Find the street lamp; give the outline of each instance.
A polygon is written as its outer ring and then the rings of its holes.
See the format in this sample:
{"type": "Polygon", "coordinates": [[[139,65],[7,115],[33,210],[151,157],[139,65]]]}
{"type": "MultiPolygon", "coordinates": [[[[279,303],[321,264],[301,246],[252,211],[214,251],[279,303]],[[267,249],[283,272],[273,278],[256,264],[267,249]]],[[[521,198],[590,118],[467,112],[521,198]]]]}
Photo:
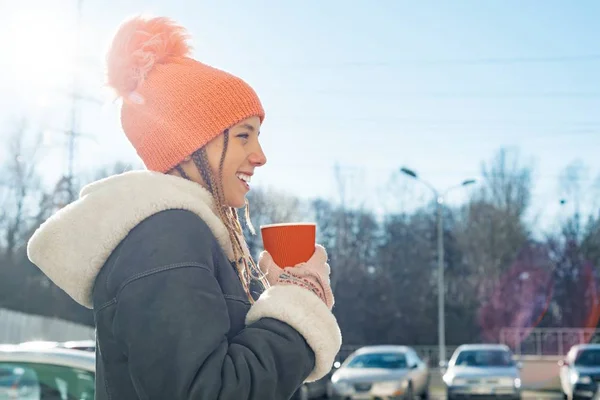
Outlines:
{"type": "Polygon", "coordinates": [[[416,171],[403,167],[399,170],[404,174],[420,182],[429,188],[434,193],[436,200],[437,239],[438,267],[438,334],[439,362],[442,363],[446,361],[445,334],[445,293],[444,270],[444,246],[443,223],[443,205],[445,197],[451,190],[473,184],[477,181],[473,179],[464,180],[461,184],[448,188],[441,194],[435,187],[419,177],[416,171]]]}

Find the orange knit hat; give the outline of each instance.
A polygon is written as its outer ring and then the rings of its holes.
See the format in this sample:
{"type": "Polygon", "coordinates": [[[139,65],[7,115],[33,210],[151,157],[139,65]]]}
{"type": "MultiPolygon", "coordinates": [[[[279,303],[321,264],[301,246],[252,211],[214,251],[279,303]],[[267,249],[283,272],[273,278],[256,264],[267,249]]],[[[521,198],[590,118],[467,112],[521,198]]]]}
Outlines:
{"type": "Polygon", "coordinates": [[[108,83],[123,100],[121,112],[121,124],[126,135],[149,170],[167,172],[184,159],[232,126],[249,117],[258,116],[262,122],[264,118],[264,110],[258,97],[252,88],[240,78],[189,58],[190,48],[187,43],[188,36],[185,29],[166,18],[150,18],[136,17],[124,23],[116,33],[107,56],[107,67],[108,83]]]}

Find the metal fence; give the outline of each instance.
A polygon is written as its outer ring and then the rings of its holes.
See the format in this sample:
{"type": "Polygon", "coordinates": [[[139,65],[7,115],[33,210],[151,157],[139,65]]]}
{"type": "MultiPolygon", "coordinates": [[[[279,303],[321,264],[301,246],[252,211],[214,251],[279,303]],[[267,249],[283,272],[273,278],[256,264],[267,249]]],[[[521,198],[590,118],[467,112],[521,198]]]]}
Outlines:
{"type": "MultiPolygon", "coordinates": [[[[512,349],[516,356],[564,356],[573,345],[585,343],[600,343],[600,331],[595,329],[579,328],[537,328],[533,329],[503,328],[499,333],[499,343],[508,345],[512,349]]],[[[93,328],[55,318],[32,315],[0,308],[0,343],[17,343],[36,340],[53,341],[85,340],[95,338],[95,333],[93,328]]],[[[418,354],[432,366],[438,365],[439,355],[437,346],[411,346],[418,354]]],[[[343,362],[351,353],[363,346],[357,345],[343,345],[337,356],[337,361],[343,362]]],[[[446,346],[446,359],[447,361],[458,346],[446,346]]]]}
{"type": "Polygon", "coordinates": [[[0,343],[17,343],[40,340],[47,341],[63,341],[95,339],[95,333],[93,328],[55,318],[32,315],[10,310],[0,309],[0,343]]]}
{"type": "MultiPolygon", "coordinates": [[[[600,330],[583,328],[537,328],[533,329],[503,328],[499,334],[499,343],[504,344],[509,346],[517,357],[525,356],[552,357],[564,356],[573,345],[587,343],[600,343],[600,330]]],[[[439,362],[438,346],[411,346],[420,356],[422,359],[427,361],[430,366],[437,366],[439,362]]],[[[351,353],[363,346],[355,345],[344,345],[341,349],[337,357],[337,361],[343,362],[351,353]]],[[[446,361],[450,358],[458,346],[446,346],[446,361]]]]}
{"type": "Polygon", "coordinates": [[[588,343],[600,343],[600,331],[595,329],[581,328],[541,328],[531,329],[509,328],[503,328],[500,332],[500,342],[509,346],[517,356],[562,356],[566,354],[573,345],[588,343]]]}

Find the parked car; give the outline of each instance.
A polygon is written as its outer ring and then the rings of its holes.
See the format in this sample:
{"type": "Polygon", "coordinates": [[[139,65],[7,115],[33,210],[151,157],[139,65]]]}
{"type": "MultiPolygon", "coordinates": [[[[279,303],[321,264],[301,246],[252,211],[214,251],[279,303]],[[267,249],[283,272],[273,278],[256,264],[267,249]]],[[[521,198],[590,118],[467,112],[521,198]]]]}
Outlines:
{"type": "Polygon", "coordinates": [[[346,399],[379,399],[383,400],[400,399],[413,399],[416,394],[423,399],[429,398],[429,368],[417,354],[415,350],[409,347],[387,345],[389,346],[371,346],[361,348],[350,355],[332,376],[333,389],[336,395],[346,399]]]}
{"type": "Polygon", "coordinates": [[[74,350],[55,348],[37,348],[15,345],[1,345],[0,350],[0,400],[11,400],[15,399],[24,400],[60,400],[64,399],[93,400],[95,393],[95,357],[92,353],[74,350]]]}
{"type": "Polygon", "coordinates": [[[93,340],[79,340],[77,341],[70,341],[59,343],[58,347],[70,349],[86,351],[91,352],[95,352],[96,346],[96,342],[93,340]]]}
{"type": "Polygon", "coordinates": [[[567,354],[564,360],[559,361],[559,373],[562,391],[565,399],[593,399],[599,390],[600,374],[600,344],[580,344],[572,347],[567,354]]]}
{"type": "Polygon", "coordinates": [[[35,349],[39,350],[44,349],[56,348],[59,347],[60,343],[56,341],[28,341],[26,342],[22,342],[18,344],[21,348],[35,349]]]}
{"type": "Polygon", "coordinates": [[[333,397],[333,385],[331,379],[333,371],[322,378],[314,382],[307,383],[303,383],[297,391],[293,394],[292,400],[326,399],[329,399],[333,397]]]}
{"type": "Polygon", "coordinates": [[[448,400],[452,400],[464,398],[488,397],[514,399],[521,399],[520,363],[514,361],[512,352],[507,346],[496,344],[477,344],[475,345],[462,345],[457,348],[447,365],[442,365],[443,378],[446,388],[448,400]]]}
{"type": "Polygon", "coordinates": [[[73,349],[78,350],[82,350],[91,352],[95,352],[95,347],[96,345],[95,340],[76,340],[74,341],[59,342],[57,341],[31,341],[19,343],[19,346],[23,348],[39,349],[60,348],[73,349]]]}
{"type": "MultiPolygon", "coordinates": [[[[0,400],[55,400],[69,399],[86,400],[93,400],[94,393],[95,365],[95,340],[83,340],[81,341],[58,342],[44,341],[26,342],[16,345],[8,345],[0,346],[0,400]],[[81,392],[67,386],[63,382],[75,382],[71,377],[77,370],[79,374],[87,374],[82,379],[91,380],[91,386],[87,385],[87,392],[81,392]],[[61,388],[56,396],[52,395],[52,385],[61,388]],[[57,382],[50,385],[47,381],[57,382]],[[71,393],[79,393],[72,397],[71,393]]],[[[331,398],[333,392],[330,373],[318,381],[303,384],[294,395],[293,400],[303,400],[327,398],[331,398]]]]}

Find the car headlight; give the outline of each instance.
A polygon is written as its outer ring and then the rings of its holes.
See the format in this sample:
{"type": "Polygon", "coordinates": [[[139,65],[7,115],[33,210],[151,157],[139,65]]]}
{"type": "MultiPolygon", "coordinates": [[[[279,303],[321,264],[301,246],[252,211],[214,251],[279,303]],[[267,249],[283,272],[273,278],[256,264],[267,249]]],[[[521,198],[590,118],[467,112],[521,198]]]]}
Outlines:
{"type": "Polygon", "coordinates": [[[520,388],[522,383],[520,378],[515,378],[513,384],[516,389],[519,389],[520,388]]]}
{"type": "Polygon", "coordinates": [[[572,371],[570,375],[570,379],[572,384],[580,383],[581,384],[590,384],[593,382],[592,381],[590,377],[585,375],[581,375],[577,372],[576,371],[572,371]]]}
{"type": "Polygon", "coordinates": [[[445,374],[442,379],[446,385],[451,386],[453,385],[454,377],[452,374],[445,374]]]}

